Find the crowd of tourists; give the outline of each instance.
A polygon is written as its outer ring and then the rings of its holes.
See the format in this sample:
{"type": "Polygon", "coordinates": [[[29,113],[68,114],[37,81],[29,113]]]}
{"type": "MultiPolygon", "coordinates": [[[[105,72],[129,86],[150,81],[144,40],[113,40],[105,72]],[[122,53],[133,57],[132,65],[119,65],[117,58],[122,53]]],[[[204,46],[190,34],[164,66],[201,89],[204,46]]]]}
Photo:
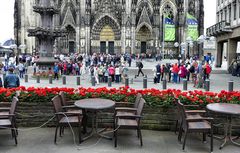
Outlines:
{"type": "Polygon", "coordinates": [[[204,83],[206,79],[209,79],[212,69],[208,61],[205,60],[203,61],[194,60],[193,58],[182,61],[181,60],[177,63],[160,64],[160,63],[156,65],[156,66],[153,70],[154,79],[154,83],[159,83],[164,79],[168,80],[168,82],[176,83],[180,83],[184,80],[182,79],[187,79],[187,81],[191,81],[194,83],[194,87],[201,88],[202,88],[204,83]]]}

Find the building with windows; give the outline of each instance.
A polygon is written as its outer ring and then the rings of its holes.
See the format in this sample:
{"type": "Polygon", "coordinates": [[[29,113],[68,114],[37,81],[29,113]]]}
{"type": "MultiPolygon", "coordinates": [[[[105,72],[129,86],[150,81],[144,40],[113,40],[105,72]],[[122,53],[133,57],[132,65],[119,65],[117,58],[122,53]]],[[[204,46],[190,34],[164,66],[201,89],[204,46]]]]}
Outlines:
{"type": "MultiPolygon", "coordinates": [[[[204,33],[204,9],[203,0],[52,0],[51,6],[58,8],[59,13],[54,15],[53,23],[55,28],[56,27],[67,30],[67,34],[65,37],[57,38],[54,47],[54,53],[62,53],[66,54],[73,53],[85,53],[90,54],[97,52],[112,54],[126,53],[146,53],[153,54],[161,52],[169,52],[170,50],[178,54],[180,45],[173,45],[177,42],[180,44],[186,41],[187,36],[187,13],[194,19],[191,23],[193,24],[197,22],[197,34],[200,35],[204,33]],[[168,36],[163,34],[168,32],[168,36]]],[[[26,44],[27,48],[25,51],[30,53],[39,52],[38,40],[33,37],[28,37],[28,28],[37,27],[41,25],[40,16],[33,11],[33,6],[37,5],[41,5],[41,0],[16,0],[15,9],[15,38],[18,44],[26,44]]],[[[198,54],[201,47],[197,42],[193,42],[194,46],[191,50],[191,54],[198,54]]]]}
{"type": "Polygon", "coordinates": [[[216,58],[217,56],[216,66],[221,68],[222,62],[225,58],[226,59],[228,63],[228,67],[230,65],[232,61],[238,57],[237,50],[237,46],[240,41],[240,0],[217,0],[217,13],[216,11],[217,19],[216,24],[212,26],[207,29],[207,35],[210,36],[214,36],[216,37],[217,45],[217,53],[216,58]]]}

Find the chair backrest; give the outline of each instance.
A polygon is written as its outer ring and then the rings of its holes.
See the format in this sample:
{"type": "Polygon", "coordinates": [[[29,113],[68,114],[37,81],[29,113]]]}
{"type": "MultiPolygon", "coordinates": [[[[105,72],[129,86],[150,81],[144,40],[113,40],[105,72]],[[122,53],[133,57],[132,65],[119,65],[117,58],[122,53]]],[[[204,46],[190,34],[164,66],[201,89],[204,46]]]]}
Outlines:
{"type": "Polygon", "coordinates": [[[184,106],[180,101],[179,99],[177,102],[177,106],[178,110],[180,113],[183,125],[183,127],[187,126],[186,123],[186,116],[187,118],[186,113],[185,111],[186,111],[184,106]]]}
{"type": "Polygon", "coordinates": [[[11,114],[15,114],[18,101],[18,98],[14,97],[13,97],[10,109],[9,113],[11,114]]]}
{"type": "Polygon", "coordinates": [[[143,109],[146,102],[145,101],[143,98],[140,98],[140,100],[137,110],[137,115],[141,116],[142,114],[143,109]]]}
{"type": "Polygon", "coordinates": [[[138,93],[136,97],[135,103],[134,104],[134,108],[138,108],[139,103],[142,97],[142,94],[140,93],[138,93]]]}
{"type": "MultiPolygon", "coordinates": [[[[53,103],[55,113],[58,113],[64,111],[62,109],[62,105],[60,95],[56,95],[52,100],[52,105],[53,103]]],[[[62,118],[60,116],[62,115],[57,115],[57,119],[59,120],[62,118]]]]}
{"type": "Polygon", "coordinates": [[[59,94],[60,96],[62,105],[65,106],[67,105],[66,101],[66,97],[64,92],[62,90],[59,94]]]}

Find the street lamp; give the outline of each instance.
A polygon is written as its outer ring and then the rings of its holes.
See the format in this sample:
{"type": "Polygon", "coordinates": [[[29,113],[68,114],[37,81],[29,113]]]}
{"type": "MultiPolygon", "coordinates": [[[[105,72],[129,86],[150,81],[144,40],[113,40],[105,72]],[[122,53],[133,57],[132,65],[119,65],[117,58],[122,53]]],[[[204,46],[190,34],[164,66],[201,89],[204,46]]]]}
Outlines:
{"type": "Polygon", "coordinates": [[[184,61],[185,59],[185,53],[186,43],[183,42],[180,44],[181,48],[181,56],[184,61]]]}
{"type": "Polygon", "coordinates": [[[177,49],[177,53],[179,56],[180,53],[179,48],[179,44],[180,43],[176,42],[174,43],[174,47],[178,48],[177,49]]]}

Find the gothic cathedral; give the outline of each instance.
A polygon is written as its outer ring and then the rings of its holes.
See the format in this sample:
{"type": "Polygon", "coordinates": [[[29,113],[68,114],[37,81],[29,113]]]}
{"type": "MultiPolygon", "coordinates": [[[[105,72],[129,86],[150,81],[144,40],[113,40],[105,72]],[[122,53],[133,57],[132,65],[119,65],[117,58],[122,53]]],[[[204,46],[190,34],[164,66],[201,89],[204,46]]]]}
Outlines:
{"type": "MultiPolygon", "coordinates": [[[[131,53],[135,54],[142,53],[147,53],[154,54],[160,52],[165,52],[171,50],[176,53],[179,51],[178,46],[174,45],[177,41],[179,44],[186,41],[187,24],[186,19],[187,14],[190,14],[196,18],[198,22],[198,32],[200,36],[204,31],[204,11],[203,0],[51,0],[52,2],[50,7],[57,7],[59,11],[58,13],[54,15],[53,23],[55,28],[66,30],[66,36],[55,39],[54,53],[59,54],[82,53],[86,54],[99,53],[116,54],[131,53]],[[165,20],[166,16],[174,25],[173,39],[172,37],[170,41],[165,39],[165,20]]],[[[15,38],[21,44],[26,44],[27,46],[25,53],[35,53],[39,52],[38,41],[36,38],[28,37],[28,28],[40,26],[41,24],[40,16],[34,12],[32,7],[35,5],[40,5],[37,0],[16,0],[15,5],[15,38]]],[[[200,46],[194,41],[194,46],[196,49],[200,46]]]]}

